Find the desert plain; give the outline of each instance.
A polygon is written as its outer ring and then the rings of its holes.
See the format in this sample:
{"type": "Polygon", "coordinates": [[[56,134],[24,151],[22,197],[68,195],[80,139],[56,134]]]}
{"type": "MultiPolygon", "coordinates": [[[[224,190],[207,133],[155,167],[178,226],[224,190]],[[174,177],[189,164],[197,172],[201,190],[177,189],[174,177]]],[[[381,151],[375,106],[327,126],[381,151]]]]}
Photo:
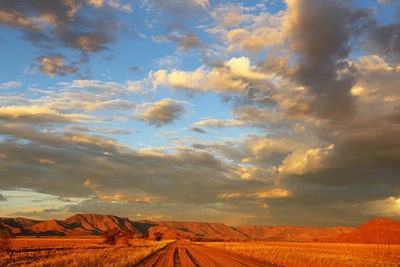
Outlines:
{"type": "Polygon", "coordinates": [[[78,214],[64,220],[37,221],[24,218],[0,218],[1,229],[9,229],[13,234],[9,250],[0,253],[0,266],[38,266],[150,266],[273,266],[299,267],[316,266],[400,266],[400,223],[391,219],[377,218],[369,221],[357,228],[345,227],[333,227],[327,228],[295,226],[245,226],[233,227],[219,223],[165,221],[151,221],[147,220],[135,221],[111,215],[78,214]],[[108,229],[118,229],[132,233],[127,243],[118,239],[115,245],[106,244],[102,234],[108,229]],[[161,237],[157,242],[156,237],[161,233],[161,237]]]}

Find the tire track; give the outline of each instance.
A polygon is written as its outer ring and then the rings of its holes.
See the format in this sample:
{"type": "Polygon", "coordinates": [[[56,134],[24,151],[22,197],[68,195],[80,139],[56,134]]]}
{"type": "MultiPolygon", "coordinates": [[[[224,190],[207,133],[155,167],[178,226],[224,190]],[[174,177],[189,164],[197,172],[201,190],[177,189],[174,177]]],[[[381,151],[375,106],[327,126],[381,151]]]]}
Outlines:
{"type": "Polygon", "coordinates": [[[185,248],[185,252],[189,259],[191,260],[195,267],[200,267],[202,266],[198,264],[196,260],[187,248],[185,248]]]}
{"type": "Polygon", "coordinates": [[[182,266],[180,264],[180,260],[178,248],[175,248],[174,253],[174,267],[178,267],[182,266]]]}

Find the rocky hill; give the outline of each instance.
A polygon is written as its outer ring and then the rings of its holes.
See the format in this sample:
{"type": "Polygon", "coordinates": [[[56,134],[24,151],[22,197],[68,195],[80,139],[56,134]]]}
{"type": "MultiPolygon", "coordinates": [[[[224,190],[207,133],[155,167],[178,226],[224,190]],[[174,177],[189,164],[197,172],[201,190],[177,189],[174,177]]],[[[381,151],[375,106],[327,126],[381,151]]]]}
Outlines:
{"type": "Polygon", "coordinates": [[[64,220],[63,223],[67,224],[72,230],[77,231],[83,234],[84,233],[94,235],[100,235],[102,231],[106,230],[106,229],[115,227],[119,228],[123,230],[130,230],[137,234],[142,233],[134,227],[132,222],[127,218],[121,218],[116,216],[110,215],[83,214],[77,214],[73,216],[64,220]]]}
{"type": "Polygon", "coordinates": [[[362,225],[354,231],[350,233],[341,235],[334,241],[339,242],[360,243],[376,243],[387,244],[388,242],[394,244],[400,244],[400,223],[396,221],[390,219],[384,218],[377,218],[373,219],[362,225]]]}
{"type": "Polygon", "coordinates": [[[41,221],[34,220],[23,218],[18,217],[16,218],[0,218],[0,228],[7,228],[11,230],[14,234],[27,234],[28,229],[32,226],[41,222],[41,221]]]}
{"type": "Polygon", "coordinates": [[[396,221],[388,219],[375,219],[368,222],[357,229],[349,227],[335,227],[327,228],[296,226],[245,226],[233,227],[220,223],[190,222],[168,221],[151,221],[147,220],[131,221],[127,218],[123,218],[111,215],[83,214],[77,214],[64,220],[53,220],[41,221],[22,218],[0,218],[0,228],[9,228],[12,232],[18,236],[81,236],[100,235],[103,230],[116,227],[123,230],[131,230],[137,235],[150,234],[150,236],[156,232],[160,232],[164,234],[164,238],[179,239],[222,239],[226,240],[233,239],[245,240],[249,239],[254,240],[298,241],[350,242],[353,243],[375,243],[377,240],[377,226],[378,228],[378,241],[381,243],[391,242],[400,244],[400,223],[396,221]]]}

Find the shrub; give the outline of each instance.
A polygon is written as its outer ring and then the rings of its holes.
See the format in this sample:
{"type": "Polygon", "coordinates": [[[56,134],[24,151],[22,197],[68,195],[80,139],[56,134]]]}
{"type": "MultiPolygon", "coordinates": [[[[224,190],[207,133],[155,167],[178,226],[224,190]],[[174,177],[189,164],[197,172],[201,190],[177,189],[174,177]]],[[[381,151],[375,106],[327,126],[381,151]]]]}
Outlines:
{"type": "Polygon", "coordinates": [[[133,238],[133,234],[135,234],[130,230],[126,230],[122,231],[122,230],[116,227],[112,228],[109,228],[102,232],[101,235],[105,244],[114,245],[120,240],[120,242],[124,245],[128,246],[130,245],[129,240],[133,238]]]}
{"type": "Polygon", "coordinates": [[[161,232],[154,232],[153,234],[154,236],[154,238],[156,241],[160,241],[162,238],[164,234],[161,232]]]}
{"type": "Polygon", "coordinates": [[[11,239],[14,237],[11,231],[7,228],[2,228],[4,229],[0,229],[0,251],[2,252],[6,252],[11,250],[11,239]]]}
{"type": "Polygon", "coordinates": [[[105,244],[114,245],[115,245],[119,236],[122,232],[122,230],[116,227],[112,228],[109,228],[102,232],[101,235],[105,244]]]}
{"type": "Polygon", "coordinates": [[[127,246],[130,246],[129,240],[132,239],[134,234],[133,231],[129,230],[124,230],[120,235],[120,236],[122,243],[123,244],[127,246]]]}

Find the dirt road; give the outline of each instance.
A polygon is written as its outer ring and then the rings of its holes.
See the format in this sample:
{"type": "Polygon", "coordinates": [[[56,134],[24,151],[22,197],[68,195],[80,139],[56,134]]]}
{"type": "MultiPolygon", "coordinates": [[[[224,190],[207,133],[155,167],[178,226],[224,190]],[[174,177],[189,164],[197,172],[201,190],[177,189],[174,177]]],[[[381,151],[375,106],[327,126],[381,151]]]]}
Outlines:
{"type": "Polygon", "coordinates": [[[150,256],[140,263],[135,266],[140,267],[212,267],[216,266],[221,267],[258,267],[262,266],[277,267],[280,265],[271,264],[234,254],[229,252],[200,245],[189,242],[181,241],[177,241],[150,256]]]}

